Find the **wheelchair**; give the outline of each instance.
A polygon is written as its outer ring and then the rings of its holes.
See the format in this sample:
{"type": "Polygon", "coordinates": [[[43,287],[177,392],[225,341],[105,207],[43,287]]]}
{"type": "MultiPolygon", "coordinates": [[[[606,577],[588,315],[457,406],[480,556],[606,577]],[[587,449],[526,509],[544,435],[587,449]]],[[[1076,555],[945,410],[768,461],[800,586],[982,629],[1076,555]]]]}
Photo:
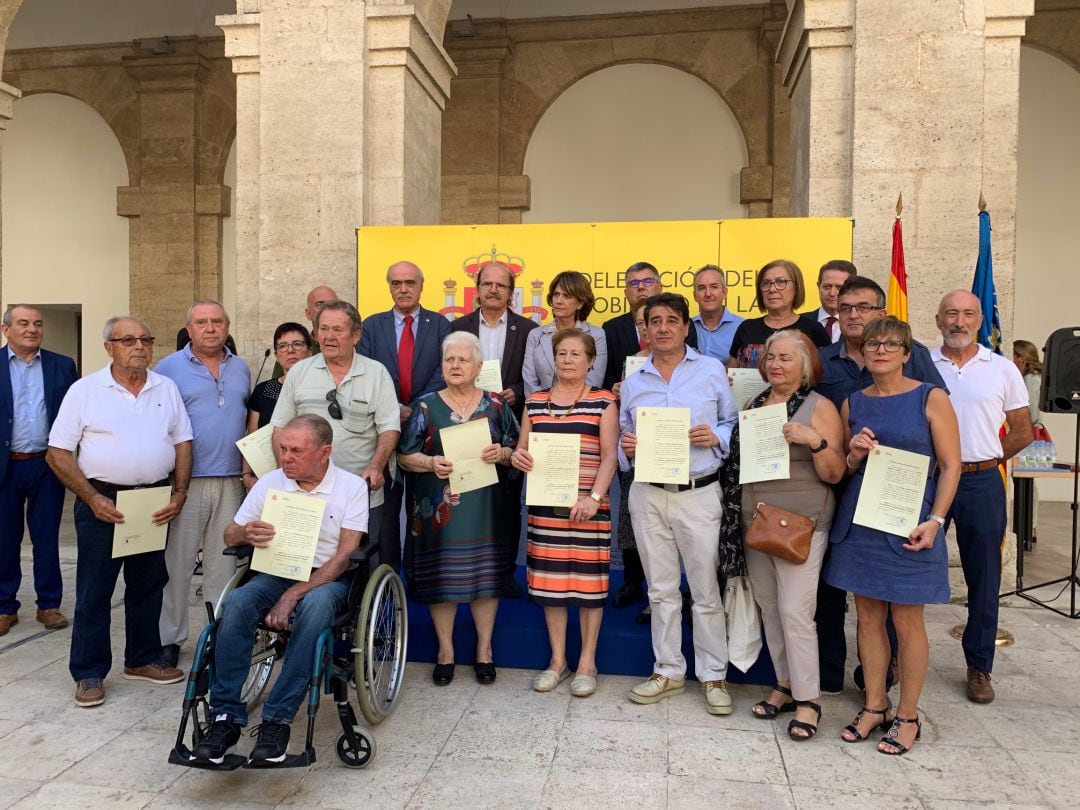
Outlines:
{"type": "MultiPolygon", "coordinates": [[[[305,767],[315,763],[314,726],[321,694],[332,695],[342,730],[335,745],[338,759],[348,767],[363,768],[371,762],[376,752],[375,737],[361,729],[348,692],[355,687],[360,712],[370,726],[378,725],[392,713],[403,680],[406,660],[408,628],[407,605],[402,581],[388,564],[371,569],[378,544],[365,539],[365,544],[350,556],[352,574],[346,610],[336,617],[332,627],[324,629],[318,639],[308,689],[306,738],[303,752],[289,755],[280,763],[253,762],[238,754],[229,754],[220,765],[195,759],[192,753],[211,725],[209,694],[217,628],[226,596],[253,576],[249,563],[253,550],[250,546],[226,548],[223,553],[238,557],[237,570],[215,607],[206,602],[209,622],[199,636],[186,685],[180,726],[168,762],[181,766],[230,771],[240,768],[305,767]]],[[[289,631],[276,631],[259,623],[249,670],[241,694],[250,711],[260,701],[271,679],[275,665],[286,654],[289,631]]]]}

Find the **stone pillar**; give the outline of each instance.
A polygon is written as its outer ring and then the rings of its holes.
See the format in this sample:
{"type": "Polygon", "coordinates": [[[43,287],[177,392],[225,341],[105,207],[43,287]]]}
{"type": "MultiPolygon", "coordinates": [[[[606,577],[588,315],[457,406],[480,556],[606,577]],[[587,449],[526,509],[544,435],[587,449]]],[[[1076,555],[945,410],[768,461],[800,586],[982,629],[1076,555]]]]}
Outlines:
{"type": "MultiPolygon", "coordinates": [[[[6,126],[8,121],[12,120],[13,116],[13,108],[14,102],[23,95],[20,90],[6,83],[0,82],[0,148],[2,148],[2,133],[6,126]]],[[[0,266],[0,285],[2,285],[2,266],[0,266]]],[[[2,211],[0,211],[0,219],[2,219],[2,211]]]]}
{"type": "MultiPolygon", "coordinates": [[[[129,218],[131,230],[130,273],[130,311],[146,320],[161,342],[158,354],[171,349],[176,331],[182,326],[187,308],[196,297],[220,295],[219,272],[213,269],[208,278],[200,278],[197,251],[196,175],[198,170],[199,102],[200,86],[211,68],[208,60],[196,50],[194,41],[181,43],[173,55],[124,57],[124,67],[137,84],[140,131],[138,184],[118,189],[118,214],[129,218]]],[[[220,261],[213,261],[211,267],[220,267],[220,261]]]]}

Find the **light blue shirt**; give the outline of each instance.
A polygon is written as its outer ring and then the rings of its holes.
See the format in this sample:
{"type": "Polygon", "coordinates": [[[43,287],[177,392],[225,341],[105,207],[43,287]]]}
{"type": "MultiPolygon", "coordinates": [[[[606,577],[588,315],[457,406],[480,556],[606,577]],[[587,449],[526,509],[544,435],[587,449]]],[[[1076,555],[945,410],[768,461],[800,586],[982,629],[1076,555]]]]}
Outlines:
{"type": "MultiPolygon", "coordinates": [[[[730,450],[730,440],[737,415],[725,367],[720,361],[700,354],[687,346],[684,358],[674,370],[669,381],[665,381],[653,364],[652,354],[648,357],[642,369],[624,380],[620,389],[620,433],[636,433],[636,409],[640,407],[690,407],[690,426],[708,425],[720,443],[716,446],[708,448],[690,445],[690,479],[696,479],[717,471],[730,450]]],[[[631,468],[630,460],[625,456],[620,444],[618,454],[620,467],[625,471],[631,468]]]]}
{"type": "Polygon", "coordinates": [[[241,454],[234,443],[245,435],[247,414],[246,400],[250,391],[250,370],[245,361],[225,348],[225,355],[219,367],[219,377],[215,379],[208,368],[193,354],[190,343],[183,349],[167,356],[158,363],[156,371],[174,382],[179,390],[192,425],[193,435],[193,477],[235,476],[241,474],[241,454]]]}
{"type": "Polygon", "coordinates": [[[9,369],[13,400],[13,419],[10,452],[34,453],[46,450],[48,442],[49,428],[44,393],[44,385],[41,354],[37,352],[28,363],[19,357],[9,348],[9,369]]]}
{"type": "Polygon", "coordinates": [[[718,359],[725,367],[730,357],[730,350],[734,335],[738,327],[745,319],[725,308],[720,322],[715,329],[709,330],[703,322],[700,314],[692,318],[696,330],[699,353],[718,359]]]}
{"type": "MultiPolygon", "coordinates": [[[[393,313],[395,329],[395,347],[399,347],[404,328],[405,320],[406,315],[394,308],[393,313]]],[[[418,307],[412,312],[407,314],[413,318],[410,326],[413,336],[415,347],[415,342],[417,335],[420,307],[418,307]]]]}

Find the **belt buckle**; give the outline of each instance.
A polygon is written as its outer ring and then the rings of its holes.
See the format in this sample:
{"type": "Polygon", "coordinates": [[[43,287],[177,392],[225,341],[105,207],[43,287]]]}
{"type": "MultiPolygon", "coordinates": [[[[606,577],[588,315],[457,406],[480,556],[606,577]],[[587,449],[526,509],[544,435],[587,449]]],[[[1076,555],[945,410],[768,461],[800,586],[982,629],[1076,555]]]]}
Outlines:
{"type": "Polygon", "coordinates": [[[676,484],[666,483],[662,485],[666,492],[675,493],[680,493],[680,485],[676,484]]]}

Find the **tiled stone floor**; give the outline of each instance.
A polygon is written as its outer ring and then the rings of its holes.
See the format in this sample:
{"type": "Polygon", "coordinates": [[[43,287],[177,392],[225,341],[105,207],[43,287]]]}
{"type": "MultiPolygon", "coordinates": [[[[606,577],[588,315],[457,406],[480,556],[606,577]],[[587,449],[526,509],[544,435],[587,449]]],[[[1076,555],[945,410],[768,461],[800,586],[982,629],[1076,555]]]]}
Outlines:
{"type": "MultiPolygon", "coordinates": [[[[45,633],[33,620],[31,594],[26,595],[21,621],[0,643],[0,808],[144,807],[505,808],[855,808],[1080,807],[1080,770],[1075,752],[1080,735],[1080,625],[1041,609],[1003,608],[1001,623],[1016,635],[1016,645],[999,651],[994,678],[998,701],[979,707],[964,700],[962,651],[948,631],[965,615],[959,606],[934,606],[927,609],[932,665],[921,703],[924,719],[923,739],[906,758],[886,758],[870,743],[846,745],[836,735],[860,707],[855,690],[823,699],[822,733],[807,744],[789,741],[781,723],[755,720],[748,709],[765,691],[757,687],[733,687],[735,713],[727,717],[708,716],[696,689],[653,706],[636,706],[625,699],[634,679],[602,676],[597,694],[585,700],[571,698],[566,684],[547,696],[530,691],[531,672],[502,669],[494,687],[479,687],[464,666],[448,689],[431,686],[428,666],[410,665],[398,710],[375,731],[379,751],[371,767],[358,772],[341,766],[332,750],[339,728],[331,706],[324,706],[317,724],[318,762],[309,769],[215,773],[183,769],[166,763],[178,720],[183,685],[160,687],[122,680],[114,669],[105,706],[90,710],[75,708],[66,664],[70,630],[45,633]]],[[[70,533],[64,532],[64,574],[72,594],[74,569],[70,533]]],[[[114,656],[121,661],[123,607],[113,611],[114,656]]],[[[1040,545],[1054,541],[1040,530],[1040,545]]]]}

